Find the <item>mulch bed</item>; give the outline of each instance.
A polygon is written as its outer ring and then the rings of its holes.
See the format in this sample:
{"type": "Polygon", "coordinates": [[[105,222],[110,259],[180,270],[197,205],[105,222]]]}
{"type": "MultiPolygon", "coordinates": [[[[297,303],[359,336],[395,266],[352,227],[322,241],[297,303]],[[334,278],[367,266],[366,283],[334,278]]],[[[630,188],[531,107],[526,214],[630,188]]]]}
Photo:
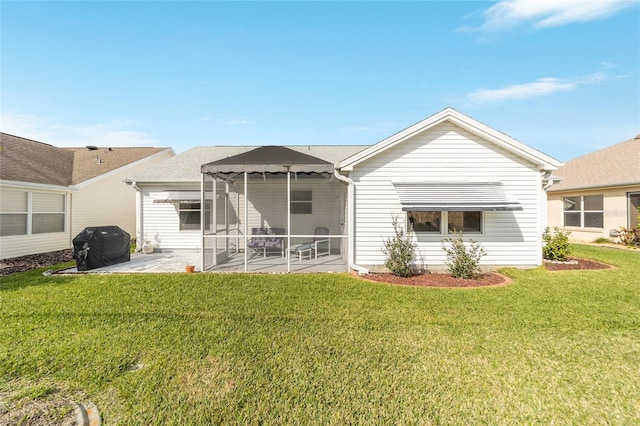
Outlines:
{"type": "Polygon", "coordinates": [[[547,270],[553,271],[576,270],[595,270],[608,269],[613,268],[613,266],[590,260],[578,258],[569,257],[570,262],[553,263],[545,261],[544,265],[547,270]]]}
{"type": "Polygon", "coordinates": [[[362,277],[365,279],[378,282],[399,285],[426,287],[466,288],[475,287],[485,287],[506,284],[512,282],[509,278],[496,273],[487,273],[482,275],[476,279],[463,279],[455,278],[448,274],[434,273],[419,274],[404,278],[388,273],[372,273],[362,277]]]}
{"type": "Polygon", "coordinates": [[[22,272],[66,262],[73,260],[73,250],[69,249],[68,250],[64,250],[38,254],[30,255],[7,259],[0,260],[0,276],[4,276],[18,272],[22,272]]]}
{"type": "MultiPolygon", "coordinates": [[[[455,278],[448,274],[436,273],[417,274],[406,278],[396,276],[389,273],[371,273],[361,278],[373,281],[390,284],[423,287],[467,288],[496,286],[510,283],[512,281],[508,277],[495,273],[487,273],[482,275],[476,279],[463,279],[455,278]]],[[[613,266],[585,259],[577,258],[568,258],[573,262],[567,263],[550,263],[545,261],[544,265],[547,270],[552,271],[575,270],[594,270],[609,269],[613,266]]]]}

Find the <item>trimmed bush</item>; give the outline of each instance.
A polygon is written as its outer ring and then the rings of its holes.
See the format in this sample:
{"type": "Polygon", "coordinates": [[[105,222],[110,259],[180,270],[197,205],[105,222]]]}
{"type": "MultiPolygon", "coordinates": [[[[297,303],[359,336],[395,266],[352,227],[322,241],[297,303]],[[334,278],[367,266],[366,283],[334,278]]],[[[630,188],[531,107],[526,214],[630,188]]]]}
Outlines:
{"type": "Polygon", "coordinates": [[[394,275],[402,277],[407,277],[412,275],[411,265],[415,258],[415,250],[416,246],[410,234],[403,229],[398,223],[397,217],[393,217],[392,222],[394,229],[394,236],[389,238],[384,242],[384,246],[382,250],[386,257],[385,265],[394,275]]]}
{"type": "Polygon", "coordinates": [[[463,234],[460,232],[455,232],[453,237],[445,239],[442,246],[447,255],[447,259],[445,262],[451,275],[456,278],[471,279],[481,275],[480,264],[481,257],[485,256],[486,253],[479,243],[470,239],[470,247],[465,246],[463,239],[463,234]],[[451,246],[449,248],[445,246],[444,242],[448,242],[451,246]]]}
{"type": "Polygon", "coordinates": [[[567,261],[568,257],[571,253],[571,248],[569,242],[570,231],[561,231],[556,225],[552,233],[549,227],[546,227],[542,235],[543,243],[542,253],[544,259],[555,261],[567,261]]]}

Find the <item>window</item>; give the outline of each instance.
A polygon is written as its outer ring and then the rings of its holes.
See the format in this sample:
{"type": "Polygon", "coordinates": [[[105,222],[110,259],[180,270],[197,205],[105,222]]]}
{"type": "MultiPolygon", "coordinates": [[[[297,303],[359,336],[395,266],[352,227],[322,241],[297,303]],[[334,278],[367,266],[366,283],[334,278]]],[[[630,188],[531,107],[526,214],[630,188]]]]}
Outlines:
{"type": "Polygon", "coordinates": [[[563,197],[564,213],[564,227],[570,227],[593,228],[603,228],[603,195],[592,195],[588,196],[563,197]]]}
{"type": "Polygon", "coordinates": [[[482,219],[482,212],[478,211],[465,211],[463,212],[458,211],[454,212],[448,212],[448,233],[450,234],[454,232],[471,233],[481,233],[482,231],[481,225],[482,219]]]}
{"type": "Polygon", "coordinates": [[[2,191],[0,194],[0,236],[27,235],[28,211],[28,192],[12,191],[2,191]]]}
{"type": "Polygon", "coordinates": [[[408,212],[408,222],[412,225],[414,232],[436,233],[440,234],[441,230],[442,212],[438,211],[425,212],[419,211],[414,212],[408,212]]]}
{"type": "Polygon", "coordinates": [[[312,191],[308,190],[301,190],[297,191],[291,191],[291,197],[290,210],[291,214],[312,214],[312,191]]]}
{"type": "MultiPolygon", "coordinates": [[[[179,231],[192,230],[200,230],[201,220],[201,201],[178,201],[179,225],[179,231]]],[[[210,216],[211,218],[212,202],[210,201],[206,201],[205,216],[205,221],[207,224],[211,224],[210,216]]]]}
{"type": "Polygon", "coordinates": [[[57,193],[14,191],[2,191],[0,199],[0,236],[25,235],[64,232],[66,219],[66,195],[57,193]]]}
{"type": "Polygon", "coordinates": [[[425,233],[442,234],[446,228],[448,234],[458,231],[465,233],[482,233],[483,212],[479,211],[454,211],[450,212],[432,211],[407,211],[408,223],[412,226],[414,231],[418,233],[425,233]]]}
{"type": "Polygon", "coordinates": [[[64,232],[65,210],[65,196],[60,194],[44,193],[32,193],[32,233],[36,234],[58,232],[64,232]]]}
{"type": "Polygon", "coordinates": [[[184,201],[179,201],[179,216],[180,230],[200,230],[201,202],[184,201]]]}

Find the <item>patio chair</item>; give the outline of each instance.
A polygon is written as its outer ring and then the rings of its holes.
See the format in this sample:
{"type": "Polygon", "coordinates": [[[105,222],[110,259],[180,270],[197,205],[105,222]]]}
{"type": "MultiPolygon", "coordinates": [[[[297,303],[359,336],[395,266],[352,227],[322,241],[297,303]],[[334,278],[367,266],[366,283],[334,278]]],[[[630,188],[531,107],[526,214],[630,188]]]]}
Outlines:
{"type": "Polygon", "coordinates": [[[257,253],[263,251],[265,244],[267,240],[267,231],[263,228],[252,228],[251,232],[252,236],[247,243],[247,249],[250,249],[252,252],[257,253]]]}
{"type": "Polygon", "coordinates": [[[284,240],[285,230],[284,228],[270,228],[268,231],[268,236],[263,246],[263,254],[266,259],[267,252],[272,251],[270,252],[276,251],[280,252],[281,256],[285,258],[285,245],[284,240]]]}
{"type": "Polygon", "coordinates": [[[326,237],[330,234],[330,230],[325,227],[316,227],[314,231],[314,236],[313,240],[297,245],[292,249],[292,253],[298,256],[298,260],[301,262],[304,258],[308,257],[310,259],[314,256],[316,260],[320,256],[330,254],[330,239],[326,237]]]}

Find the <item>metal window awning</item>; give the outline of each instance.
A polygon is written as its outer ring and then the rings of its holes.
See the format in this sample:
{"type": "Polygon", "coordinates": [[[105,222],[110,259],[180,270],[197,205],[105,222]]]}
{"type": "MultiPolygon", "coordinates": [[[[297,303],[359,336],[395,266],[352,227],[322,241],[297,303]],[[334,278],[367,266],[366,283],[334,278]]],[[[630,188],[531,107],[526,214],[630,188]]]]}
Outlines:
{"type": "Polygon", "coordinates": [[[400,199],[403,211],[515,211],[522,210],[521,204],[503,190],[503,185],[499,182],[424,182],[420,183],[393,183],[400,199]]]}
{"type": "Polygon", "coordinates": [[[201,202],[201,196],[200,191],[171,191],[163,194],[163,198],[155,199],[153,201],[154,204],[170,203],[189,202],[201,202]]]}

